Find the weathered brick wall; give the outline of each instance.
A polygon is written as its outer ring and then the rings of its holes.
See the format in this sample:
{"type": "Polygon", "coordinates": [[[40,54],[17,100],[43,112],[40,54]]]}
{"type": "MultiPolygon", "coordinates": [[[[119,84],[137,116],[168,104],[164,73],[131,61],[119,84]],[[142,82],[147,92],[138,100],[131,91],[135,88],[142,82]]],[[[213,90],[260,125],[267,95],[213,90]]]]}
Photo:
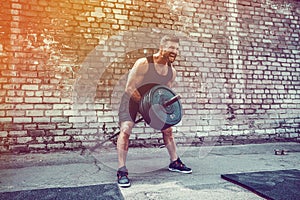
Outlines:
{"type": "MultiPolygon", "coordinates": [[[[181,94],[184,114],[181,123],[174,127],[175,135],[179,144],[190,145],[210,144],[215,145],[281,141],[299,141],[300,119],[300,60],[299,45],[300,3],[296,0],[220,0],[214,1],[192,0],[146,0],[9,0],[0,2],[0,126],[0,152],[24,152],[41,150],[74,149],[93,146],[97,142],[118,131],[117,113],[118,105],[128,72],[137,58],[153,53],[157,50],[160,37],[165,34],[177,34],[180,38],[180,54],[175,64],[178,74],[174,90],[181,94]]],[[[161,136],[143,123],[139,123],[131,137],[132,146],[149,146],[162,144],[161,136]]]]}

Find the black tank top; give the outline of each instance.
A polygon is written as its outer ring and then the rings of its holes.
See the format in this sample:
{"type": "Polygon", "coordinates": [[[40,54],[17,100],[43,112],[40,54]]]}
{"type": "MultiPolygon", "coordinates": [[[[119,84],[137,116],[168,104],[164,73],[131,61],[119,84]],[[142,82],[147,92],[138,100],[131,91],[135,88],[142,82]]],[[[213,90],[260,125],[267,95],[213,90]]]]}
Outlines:
{"type": "Polygon", "coordinates": [[[156,70],[154,64],[153,56],[149,56],[148,58],[147,56],[148,66],[148,70],[145,75],[143,80],[139,86],[138,89],[138,90],[142,96],[143,95],[155,85],[159,84],[161,85],[165,85],[172,79],[173,75],[173,73],[172,68],[170,63],[168,63],[168,70],[167,75],[160,75],[156,70]]]}

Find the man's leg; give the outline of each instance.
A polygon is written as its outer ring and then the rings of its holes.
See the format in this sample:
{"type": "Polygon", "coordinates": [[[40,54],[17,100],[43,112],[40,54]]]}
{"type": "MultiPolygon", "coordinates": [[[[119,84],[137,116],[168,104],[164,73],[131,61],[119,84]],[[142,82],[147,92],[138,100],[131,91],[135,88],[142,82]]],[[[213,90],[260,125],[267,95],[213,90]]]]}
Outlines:
{"type": "Polygon", "coordinates": [[[171,127],[168,128],[162,131],[163,135],[163,137],[164,143],[168,151],[171,161],[174,161],[178,159],[178,156],[176,150],[176,144],[173,136],[172,129],[171,127]]]}
{"type": "Polygon", "coordinates": [[[118,169],[117,173],[118,181],[119,186],[124,187],[130,187],[131,184],[129,179],[128,176],[128,171],[126,167],[126,161],[129,143],[129,139],[134,123],[129,121],[127,121],[121,123],[120,132],[117,142],[118,163],[118,169]]]}
{"type": "Polygon", "coordinates": [[[185,173],[187,174],[192,173],[192,169],[185,166],[178,156],[176,150],[176,146],[172,131],[172,129],[171,127],[162,131],[163,135],[164,142],[170,156],[171,162],[169,166],[169,170],[171,171],[185,173]]]}
{"type": "Polygon", "coordinates": [[[118,167],[120,168],[126,166],[126,161],[128,149],[129,143],[129,139],[134,123],[130,121],[126,121],[121,123],[120,132],[117,142],[118,161],[118,167]]]}

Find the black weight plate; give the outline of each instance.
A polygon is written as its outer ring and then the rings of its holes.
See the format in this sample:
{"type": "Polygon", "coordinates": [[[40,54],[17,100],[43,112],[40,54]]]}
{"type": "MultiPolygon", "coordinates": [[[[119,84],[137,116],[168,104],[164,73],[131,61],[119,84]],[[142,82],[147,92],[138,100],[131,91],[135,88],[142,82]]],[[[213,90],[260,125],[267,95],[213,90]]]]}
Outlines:
{"type": "Polygon", "coordinates": [[[166,126],[171,126],[175,125],[181,121],[182,114],[181,112],[182,110],[181,105],[179,100],[170,105],[166,107],[163,106],[164,103],[169,100],[176,95],[173,91],[168,88],[161,86],[160,87],[154,88],[152,89],[151,96],[151,105],[152,105],[149,111],[149,116],[151,112],[151,121],[153,117],[154,118],[159,118],[155,121],[160,121],[165,123],[166,126]]]}
{"type": "Polygon", "coordinates": [[[171,126],[170,125],[166,123],[167,118],[167,113],[163,111],[164,107],[159,104],[154,104],[156,105],[152,105],[149,110],[149,115],[150,121],[149,125],[153,128],[158,130],[162,130],[167,128],[171,126]]]}
{"type": "Polygon", "coordinates": [[[164,103],[169,100],[176,95],[173,91],[166,86],[158,85],[149,90],[143,97],[140,104],[140,111],[146,123],[150,125],[153,129],[162,130],[172,126],[180,122],[181,120],[181,105],[179,100],[170,105],[166,107],[163,106],[164,103]]]}

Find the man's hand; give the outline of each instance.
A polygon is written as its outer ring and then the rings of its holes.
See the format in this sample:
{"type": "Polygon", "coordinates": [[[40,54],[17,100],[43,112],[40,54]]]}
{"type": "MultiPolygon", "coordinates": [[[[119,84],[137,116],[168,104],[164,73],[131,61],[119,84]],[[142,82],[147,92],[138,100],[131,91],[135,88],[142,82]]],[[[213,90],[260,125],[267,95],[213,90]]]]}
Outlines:
{"type": "Polygon", "coordinates": [[[139,103],[140,102],[142,97],[141,98],[141,94],[137,91],[139,90],[135,90],[131,95],[132,100],[137,103],[139,103]]]}

